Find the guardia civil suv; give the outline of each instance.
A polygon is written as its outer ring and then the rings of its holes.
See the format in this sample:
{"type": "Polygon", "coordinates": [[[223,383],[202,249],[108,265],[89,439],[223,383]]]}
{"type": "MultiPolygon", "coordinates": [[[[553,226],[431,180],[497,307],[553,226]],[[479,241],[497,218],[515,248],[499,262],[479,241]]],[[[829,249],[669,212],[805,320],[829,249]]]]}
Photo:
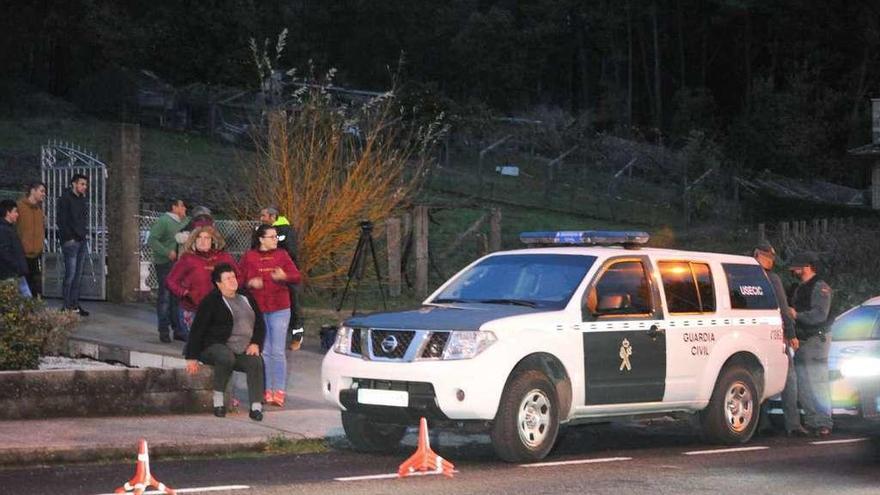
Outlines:
{"type": "Polygon", "coordinates": [[[643,232],[564,231],[522,233],[520,238],[530,248],[496,253],[478,259],[443,284],[416,309],[354,317],[344,322],[321,367],[324,398],[339,406],[346,435],[357,450],[383,451],[395,448],[408,427],[424,416],[432,423],[487,428],[498,456],[510,462],[536,461],[547,455],[555,441],[561,424],[587,423],[611,418],[664,414],[697,414],[707,439],[726,444],[747,443],[756,428],[760,402],[783,389],[787,367],[781,319],[771,285],[761,267],[750,257],[640,247],[649,240],[643,232]]]}

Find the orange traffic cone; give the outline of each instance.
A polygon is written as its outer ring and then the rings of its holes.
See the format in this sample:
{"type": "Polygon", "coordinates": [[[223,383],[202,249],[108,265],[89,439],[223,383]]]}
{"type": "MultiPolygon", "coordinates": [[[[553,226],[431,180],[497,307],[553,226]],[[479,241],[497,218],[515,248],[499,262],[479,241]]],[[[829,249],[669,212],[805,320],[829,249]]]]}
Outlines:
{"type": "Polygon", "coordinates": [[[169,495],[175,495],[175,491],[152,476],[150,470],[148,449],[146,440],[142,438],[139,442],[136,470],[135,475],[127,482],[123,486],[116,489],[114,493],[125,493],[133,490],[134,495],[143,495],[145,491],[149,486],[169,495]]]}
{"type": "Polygon", "coordinates": [[[420,420],[419,435],[417,449],[414,454],[400,465],[398,472],[398,477],[404,477],[416,474],[442,474],[448,477],[453,477],[454,465],[431,450],[426,419],[423,416],[420,420]]]}

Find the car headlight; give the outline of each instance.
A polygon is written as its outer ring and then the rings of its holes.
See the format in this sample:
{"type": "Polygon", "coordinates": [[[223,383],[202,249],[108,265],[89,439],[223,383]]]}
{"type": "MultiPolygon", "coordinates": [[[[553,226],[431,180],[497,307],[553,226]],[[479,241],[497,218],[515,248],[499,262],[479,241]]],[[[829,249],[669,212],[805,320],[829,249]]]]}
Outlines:
{"type": "Polygon", "coordinates": [[[880,358],[872,357],[852,357],[841,362],[840,371],[844,377],[853,378],[859,378],[880,376],[880,358]]]}
{"type": "Polygon", "coordinates": [[[442,357],[443,360],[469,359],[478,355],[497,341],[495,334],[490,331],[452,331],[446,344],[442,357]]]}
{"type": "Polygon", "coordinates": [[[345,326],[340,326],[337,331],[335,342],[333,348],[334,352],[347,355],[352,355],[351,350],[352,337],[354,330],[353,328],[345,326]]]}

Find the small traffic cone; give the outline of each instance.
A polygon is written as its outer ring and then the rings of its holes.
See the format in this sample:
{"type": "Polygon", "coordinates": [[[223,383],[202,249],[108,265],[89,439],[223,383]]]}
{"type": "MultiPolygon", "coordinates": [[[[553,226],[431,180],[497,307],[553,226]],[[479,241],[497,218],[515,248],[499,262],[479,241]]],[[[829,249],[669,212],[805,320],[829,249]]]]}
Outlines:
{"type": "Polygon", "coordinates": [[[404,477],[417,474],[442,474],[448,477],[453,477],[454,465],[431,450],[426,419],[423,416],[420,420],[418,443],[416,452],[399,466],[398,477],[404,477]]]}
{"type": "Polygon", "coordinates": [[[142,438],[139,442],[136,470],[135,475],[121,487],[117,488],[114,492],[119,494],[133,491],[135,495],[143,495],[147,487],[152,487],[168,495],[175,495],[175,491],[152,476],[150,470],[148,449],[146,440],[142,438]]]}

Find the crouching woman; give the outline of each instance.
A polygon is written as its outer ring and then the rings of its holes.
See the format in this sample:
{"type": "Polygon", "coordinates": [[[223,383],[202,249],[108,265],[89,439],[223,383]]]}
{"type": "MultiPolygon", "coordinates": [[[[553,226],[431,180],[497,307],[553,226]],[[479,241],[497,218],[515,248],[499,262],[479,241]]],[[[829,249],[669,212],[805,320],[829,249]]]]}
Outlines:
{"type": "Polygon", "coordinates": [[[211,280],[216,288],[204,298],[198,307],[184,352],[187,362],[187,372],[194,375],[199,369],[199,361],[214,367],[213,384],[213,403],[215,417],[225,417],[224,393],[233,370],[246,372],[250,409],[249,418],[260,422],[263,417],[261,402],[264,388],[264,377],[261,350],[265,335],[265,325],[263,316],[252,297],[244,291],[240,291],[234,268],[230,264],[222,263],[215,266],[211,274],[211,280]]]}

